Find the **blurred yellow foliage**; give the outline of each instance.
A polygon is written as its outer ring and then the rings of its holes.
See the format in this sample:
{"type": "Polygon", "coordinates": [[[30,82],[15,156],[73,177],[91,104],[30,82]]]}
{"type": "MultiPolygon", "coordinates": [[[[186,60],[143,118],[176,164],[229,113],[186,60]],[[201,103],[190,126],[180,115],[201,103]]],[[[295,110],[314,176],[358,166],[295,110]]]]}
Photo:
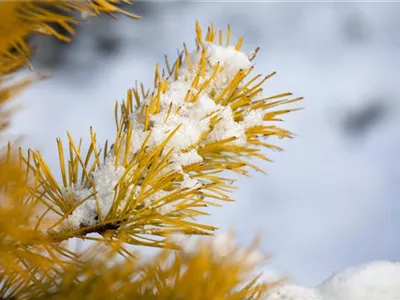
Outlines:
{"type": "Polygon", "coordinates": [[[130,17],[138,19],[139,17],[120,9],[117,5],[123,3],[132,3],[128,0],[90,0],[86,1],[52,0],[22,0],[20,1],[1,1],[0,4],[0,73],[7,74],[14,71],[29,62],[29,57],[32,50],[28,43],[28,38],[33,34],[40,34],[53,36],[64,41],[71,41],[70,37],[54,27],[57,25],[71,35],[75,33],[74,26],[80,23],[76,16],[76,12],[90,16],[94,16],[104,12],[110,14],[121,13],[130,17]]]}

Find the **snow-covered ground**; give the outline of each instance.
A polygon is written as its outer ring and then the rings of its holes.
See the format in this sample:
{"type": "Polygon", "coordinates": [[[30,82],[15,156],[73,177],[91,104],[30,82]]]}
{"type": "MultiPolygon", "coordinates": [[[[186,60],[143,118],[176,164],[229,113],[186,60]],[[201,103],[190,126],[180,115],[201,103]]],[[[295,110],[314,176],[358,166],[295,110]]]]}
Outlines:
{"type": "Polygon", "coordinates": [[[283,153],[269,153],[276,163],[264,165],[269,175],[256,174],[251,178],[241,178],[238,192],[234,195],[238,202],[215,210],[207,221],[224,229],[235,229],[240,241],[248,241],[261,231],[264,251],[274,253],[268,268],[278,273],[290,274],[295,284],[315,285],[338,269],[372,260],[400,260],[400,241],[398,235],[400,208],[398,197],[400,193],[400,135],[398,131],[400,124],[400,87],[398,83],[400,70],[400,3],[280,3],[258,2],[196,2],[192,3],[148,3],[151,13],[141,21],[104,19],[90,21],[81,28],[75,41],[66,54],[67,65],[55,72],[52,79],[38,83],[19,96],[20,111],[15,117],[11,134],[25,134],[24,144],[39,149],[55,168],[57,161],[55,137],[64,137],[67,129],[76,137],[83,137],[87,142],[90,125],[97,131],[99,141],[114,136],[113,109],[114,100],[122,99],[136,80],[142,81],[149,86],[152,82],[155,62],[163,60],[163,54],[174,55],[184,41],[193,46],[195,19],[199,20],[204,27],[210,22],[223,29],[230,22],[235,36],[245,35],[245,51],[261,46],[256,62],[258,72],[269,73],[273,71],[279,72],[266,86],[265,93],[290,91],[306,98],[301,105],[306,109],[287,116],[286,127],[298,134],[295,140],[277,140],[278,144],[287,150],[283,153]],[[101,56],[96,52],[94,37],[114,36],[119,49],[108,56],[101,56]]]}
{"type": "Polygon", "coordinates": [[[293,285],[284,285],[277,288],[270,292],[266,300],[356,300],[383,300],[396,300],[400,299],[400,264],[386,261],[374,261],[356,266],[352,266],[335,273],[330,277],[314,288],[310,288],[293,285]]]}

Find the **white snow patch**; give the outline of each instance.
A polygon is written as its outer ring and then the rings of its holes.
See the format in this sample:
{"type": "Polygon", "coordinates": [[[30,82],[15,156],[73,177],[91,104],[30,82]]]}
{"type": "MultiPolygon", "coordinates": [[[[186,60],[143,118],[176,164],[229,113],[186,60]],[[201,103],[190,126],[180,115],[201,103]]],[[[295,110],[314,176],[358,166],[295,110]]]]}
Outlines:
{"type": "Polygon", "coordinates": [[[183,176],[183,181],[181,183],[180,187],[184,189],[184,188],[188,188],[188,189],[192,188],[196,188],[200,186],[201,186],[201,181],[200,183],[197,179],[193,178],[189,175],[185,173],[183,176]]]}
{"type": "Polygon", "coordinates": [[[125,172],[125,168],[121,166],[114,167],[114,157],[109,157],[100,168],[92,173],[92,179],[94,186],[89,188],[78,186],[73,186],[70,192],[67,190],[63,192],[64,197],[72,197],[77,204],[85,199],[88,199],[77,207],[67,219],[67,221],[71,227],[75,229],[81,226],[90,226],[96,224],[98,215],[97,214],[97,210],[96,199],[94,195],[96,190],[97,199],[99,203],[99,207],[103,218],[107,215],[111,208],[114,198],[115,193],[114,188],[125,172]]]}
{"type": "Polygon", "coordinates": [[[309,288],[292,285],[286,285],[276,288],[267,295],[266,300],[400,300],[400,263],[396,262],[382,261],[371,262],[347,268],[335,273],[328,279],[315,288],[309,288]]]}
{"type": "Polygon", "coordinates": [[[241,123],[242,126],[246,129],[257,126],[263,124],[263,118],[265,114],[265,111],[262,109],[257,109],[249,111],[246,115],[245,113],[244,118],[242,122],[241,123]]]}
{"type": "Polygon", "coordinates": [[[234,76],[241,69],[246,69],[251,67],[250,61],[248,57],[244,52],[238,51],[232,46],[225,47],[220,45],[209,43],[207,45],[208,53],[207,57],[209,61],[212,65],[216,65],[218,62],[225,67],[226,72],[228,72],[234,76]]]}

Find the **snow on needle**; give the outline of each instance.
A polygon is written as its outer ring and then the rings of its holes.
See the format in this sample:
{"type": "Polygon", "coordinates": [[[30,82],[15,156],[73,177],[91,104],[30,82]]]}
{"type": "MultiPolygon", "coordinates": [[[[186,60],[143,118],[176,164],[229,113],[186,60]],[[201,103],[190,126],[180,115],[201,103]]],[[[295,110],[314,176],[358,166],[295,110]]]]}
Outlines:
{"type": "Polygon", "coordinates": [[[294,109],[274,110],[276,106],[296,102],[302,98],[290,98],[291,92],[270,96],[263,96],[262,85],[276,73],[265,76],[251,75],[254,69],[253,60],[258,50],[248,55],[241,51],[243,37],[231,46],[231,31],[229,26],[225,39],[221,30],[217,32],[212,24],[204,37],[198,21],[196,27],[196,51],[190,52],[186,43],[181,55],[171,64],[166,60],[167,70],[162,70],[156,64],[153,89],[146,90],[142,85],[137,85],[128,91],[126,100],[115,106],[116,138],[109,148],[107,141],[103,149],[98,149],[95,135],[91,129],[91,145],[85,154],[80,143],[76,145],[69,134],[69,155],[68,164],[64,161],[66,157],[61,141],[57,142],[59,153],[62,184],[58,183],[38,153],[34,155],[36,163],[33,167],[38,179],[38,187],[32,194],[48,206],[56,206],[62,217],[52,228],[69,237],[73,237],[75,231],[85,228],[85,232],[99,230],[102,224],[114,220],[118,225],[119,230],[131,237],[128,241],[133,244],[150,243],[162,247],[165,234],[176,231],[192,234],[212,234],[214,227],[198,223],[195,217],[205,214],[204,209],[209,205],[218,205],[218,201],[232,201],[228,194],[234,187],[231,181],[217,174],[228,170],[248,176],[248,168],[264,171],[249,160],[253,158],[268,160],[262,149],[282,150],[271,142],[265,142],[265,138],[276,137],[288,138],[292,136],[290,132],[272,124],[281,120],[275,117],[286,114],[294,109]],[[137,232],[148,232],[143,226],[151,226],[157,234],[144,237],[137,232]]]}

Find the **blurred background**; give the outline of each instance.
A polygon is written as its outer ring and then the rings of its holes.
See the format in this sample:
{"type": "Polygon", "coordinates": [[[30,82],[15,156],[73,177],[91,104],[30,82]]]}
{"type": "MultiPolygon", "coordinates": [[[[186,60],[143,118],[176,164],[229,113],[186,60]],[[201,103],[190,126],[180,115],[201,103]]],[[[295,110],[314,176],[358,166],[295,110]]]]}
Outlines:
{"type": "Polygon", "coordinates": [[[289,91],[306,98],[300,105],[306,109],[287,115],[284,126],[298,135],[294,140],[276,140],[277,144],[287,150],[282,153],[267,152],[275,162],[264,165],[268,175],[253,173],[253,178],[240,178],[238,191],[232,196],[238,201],[214,210],[206,222],[218,225],[223,231],[234,229],[240,242],[249,243],[257,234],[261,234],[263,250],[273,255],[266,269],[268,274],[289,274],[293,282],[314,286],[340,268],[370,260],[400,260],[400,239],[398,233],[400,222],[400,98],[400,3],[310,3],[236,2],[136,2],[129,10],[144,17],[140,22],[121,17],[116,21],[108,16],[87,20],[84,25],[77,28],[77,35],[71,45],[44,37],[34,38],[33,42],[40,49],[33,60],[36,69],[51,69],[52,78],[34,85],[18,97],[19,108],[9,134],[24,136],[23,144],[40,150],[57,173],[56,136],[65,139],[67,129],[76,137],[88,141],[90,125],[97,131],[99,142],[115,136],[113,116],[114,101],[124,99],[127,90],[138,80],[151,87],[155,62],[162,62],[165,54],[174,57],[184,42],[194,46],[194,27],[196,18],[204,28],[211,22],[221,29],[231,23],[234,37],[245,36],[245,52],[260,46],[261,50],[256,60],[256,73],[279,72],[265,85],[265,95],[289,91]]]}

